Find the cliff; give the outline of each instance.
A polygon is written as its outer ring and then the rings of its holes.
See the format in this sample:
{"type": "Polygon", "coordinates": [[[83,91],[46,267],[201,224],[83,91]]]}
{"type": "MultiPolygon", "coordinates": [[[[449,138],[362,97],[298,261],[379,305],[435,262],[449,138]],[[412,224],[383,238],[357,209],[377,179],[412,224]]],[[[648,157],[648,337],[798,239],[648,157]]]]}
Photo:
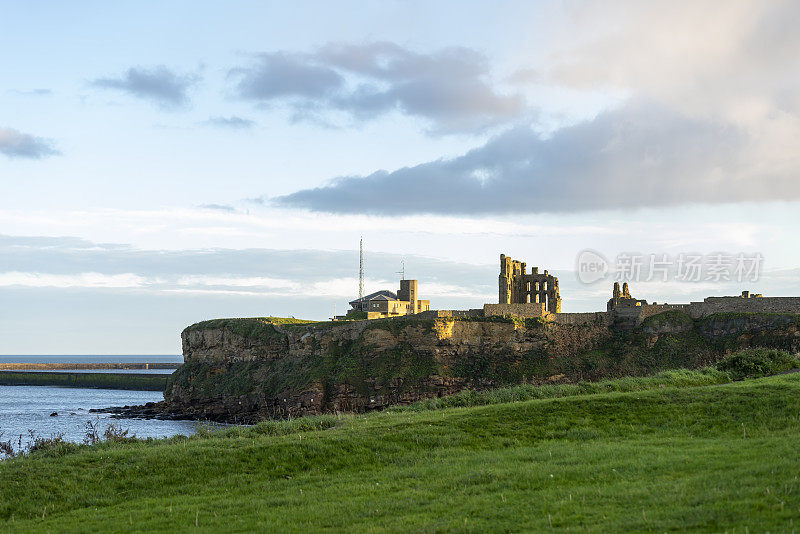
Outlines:
{"type": "Polygon", "coordinates": [[[596,321],[582,324],[556,324],[534,319],[521,320],[506,317],[421,319],[412,317],[340,323],[300,323],[269,318],[212,320],[192,325],[181,333],[185,365],[172,375],[165,392],[165,413],[221,421],[252,422],[256,420],[341,411],[361,412],[452,394],[467,388],[482,389],[517,383],[567,382],[630,375],[643,375],[670,368],[694,368],[718,361],[733,350],[754,345],[800,351],[800,316],[788,314],[718,314],[696,320],[677,310],[646,318],[639,328],[627,332],[596,321]]]}

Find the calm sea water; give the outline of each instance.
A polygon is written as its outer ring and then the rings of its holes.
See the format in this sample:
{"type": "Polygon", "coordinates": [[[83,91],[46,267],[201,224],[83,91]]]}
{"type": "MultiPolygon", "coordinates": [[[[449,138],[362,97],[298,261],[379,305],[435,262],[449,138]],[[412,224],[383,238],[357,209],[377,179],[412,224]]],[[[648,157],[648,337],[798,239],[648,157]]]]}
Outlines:
{"type": "Polygon", "coordinates": [[[159,392],[98,389],[69,388],[48,386],[0,386],[0,430],[3,434],[3,440],[12,440],[16,446],[18,438],[22,434],[23,446],[29,439],[29,429],[46,438],[56,434],[63,434],[64,438],[76,442],[81,442],[85,436],[87,420],[97,424],[102,432],[110,423],[125,429],[139,437],[167,437],[179,434],[189,435],[195,432],[196,422],[129,419],[113,419],[107,414],[89,413],[89,409],[138,404],[163,400],[163,394],[159,392]],[[50,416],[54,411],[59,415],[50,416]]]}
{"type": "MultiPolygon", "coordinates": [[[[49,386],[0,386],[0,432],[3,440],[13,440],[15,448],[21,435],[23,445],[30,440],[29,429],[43,437],[61,434],[68,440],[80,443],[84,439],[88,421],[96,424],[101,432],[110,424],[129,430],[129,434],[139,437],[168,437],[179,434],[190,435],[194,433],[198,423],[191,421],[171,421],[132,419],[114,419],[108,414],[89,413],[89,409],[141,404],[163,400],[162,392],[59,387],[49,386]],[[59,415],[51,416],[54,412],[59,415]]],[[[130,355],[120,356],[98,355],[52,355],[38,356],[0,355],[0,363],[102,363],[109,362],[132,363],[183,363],[182,355],[130,355]]],[[[172,373],[173,369],[159,370],[137,370],[129,372],[172,373]]],[[[104,370],[100,372],[126,372],[123,370],[104,370]]]]}
{"type": "MultiPolygon", "coordinates": [[[[65,439],[76,442],[83,441],[88,420],[97,425],[101,432],[110,424],[123,428],[139,437],[167,437],[179,434],[189,435],[194,433],[197,423],[190,421],[171,421],[128,419],[113,419],[107,414],[89,413],[89,409],[141,404],[163,400],[163,394],[159,392],[100,389],[69,388],[45,386],[0,386],[0,430],[3,440],[13,440],[15,447],[21,434],[23,446],[29,439],[29,429],[41,436],[48,437],[55,434],[62,434],[65,439]],[[51,416],[54,412],[59,415],[51,416]]],[[[47,355],[43,356],[27,355],[0,355],[0,362],[31,363],[101,363],[105,362],[142,363],[148,362],[183,363],[182,355],[130,355],[120,356],[98,355],[47,355]]],[[[169,373],[173,370],[149,370],[149,372],[169,373]]],[[[126,372],[122,370],[109,370],[113,372],[126,372]]],[[[147,372],[145,369],[131,372],[147,372]]]]}

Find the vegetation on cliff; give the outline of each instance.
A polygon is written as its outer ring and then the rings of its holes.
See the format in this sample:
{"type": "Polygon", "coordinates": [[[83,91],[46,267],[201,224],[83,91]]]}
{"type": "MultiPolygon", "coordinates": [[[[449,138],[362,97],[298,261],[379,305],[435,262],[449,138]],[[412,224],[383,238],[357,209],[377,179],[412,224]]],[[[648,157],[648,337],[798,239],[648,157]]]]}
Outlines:
{"type": "Polygon", "coordinates": [[[184,332],[200,331],[204,330],[221,329],[227,330],[231,333],[256,342],[261,341],[267,341],[283,336],[273,327],[276,325],[306,325],[315,322],[313,321],[290,318],[268,317],[263,317],[259,318],[234,318],[214,319],[200,322],[187,327],[184,332]]]}
{"type": "Polygon", "coordinates": [[[420,318],[406,317],[357,323],[310,323],[293,319],[223,319],[195,324],[184,331],[185,365],[171,377],[165,392],[167,404],[178,412],[221,421],[246,421],[337,411],[366,411],[455,393],[465,389],[490,389],[509,385],[592,381],[629,376],[646,376],[669,369],[696,369],[715,363],[733,351],[749,347],[763,347],[793,351],[800,350],[796,327],[799,317],[785,314],[718,314],[695,321],[679,310],[648,317],[638,329],[626,330],[597,323],[570,325],[509,317],[420,318]]]}
{"type": "Polygon", "coordinates": [[[568,528],[601,532],[688,530],[699,531],[791,531],[800,507],[796,476],[800,430],[800,374],[792,374],[719,385],[686,386],[725,380],[726,374],[709,370],[666,374],[648,379],[625,379],[589,394],[576,390],[569,396],[455,408],[393,410],[367,415],[321,416],[288,421],[270,421],[251,427],[157,441],[105,444],[39,452],[0,463],[0,526],[17,531],[61,531],[182,530],[197,527],[211,531],[400,531],[539,531],[568,528]],[[627,390],[638,380],[640,389],[627,390]]]}

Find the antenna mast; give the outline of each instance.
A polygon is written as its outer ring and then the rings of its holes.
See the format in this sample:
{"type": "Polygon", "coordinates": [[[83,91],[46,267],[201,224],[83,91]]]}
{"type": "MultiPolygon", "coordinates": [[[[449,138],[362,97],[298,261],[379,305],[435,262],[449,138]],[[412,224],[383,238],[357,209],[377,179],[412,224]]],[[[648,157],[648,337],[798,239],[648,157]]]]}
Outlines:
{"type": "Polygon", "coordinates": [[[360,240],[360,246],[359,269],[359,291],[358,295],[359,299],[362,299],[364,295],[364,271],[363,248],[363,235],[360,240]]]}

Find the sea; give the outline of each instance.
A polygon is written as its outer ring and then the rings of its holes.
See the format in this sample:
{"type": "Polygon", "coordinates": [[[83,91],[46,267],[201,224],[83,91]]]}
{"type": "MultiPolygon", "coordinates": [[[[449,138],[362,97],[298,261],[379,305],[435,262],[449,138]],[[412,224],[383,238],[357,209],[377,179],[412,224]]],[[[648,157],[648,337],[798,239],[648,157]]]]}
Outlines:
{"type": "MultiPolygon", "coordinates": [[[[73,388],[49,386],[0,386],[0,441],[11,441],[16,449],[29,443],[33,435],[48,438],[59,435],[68,441],[81,442],[85,439],[89,422],[102,433],[110,424],[140,438],[155,437],[169,437],[180,434],[189,435],[194,433],[198,423],[193,421],[170,421],[138,419],[116,419],[107,414],[90,413],[89,409],[141,404],[163,400],[162,392],[87,388],[73,388]]],[[[108,362],[129,363],[184,363],[181,355],[76,356],[72,355],[23,356],[3,355],[0,359],[0,363],[104,363],[108,362]]],[[[146,370],[142,369],[130,372],[149,373],[169,373],[173,370],[155,369],[146,370]]],[[[124,372],[121,370],[111,369],[105,372],[124,372]]]]}

